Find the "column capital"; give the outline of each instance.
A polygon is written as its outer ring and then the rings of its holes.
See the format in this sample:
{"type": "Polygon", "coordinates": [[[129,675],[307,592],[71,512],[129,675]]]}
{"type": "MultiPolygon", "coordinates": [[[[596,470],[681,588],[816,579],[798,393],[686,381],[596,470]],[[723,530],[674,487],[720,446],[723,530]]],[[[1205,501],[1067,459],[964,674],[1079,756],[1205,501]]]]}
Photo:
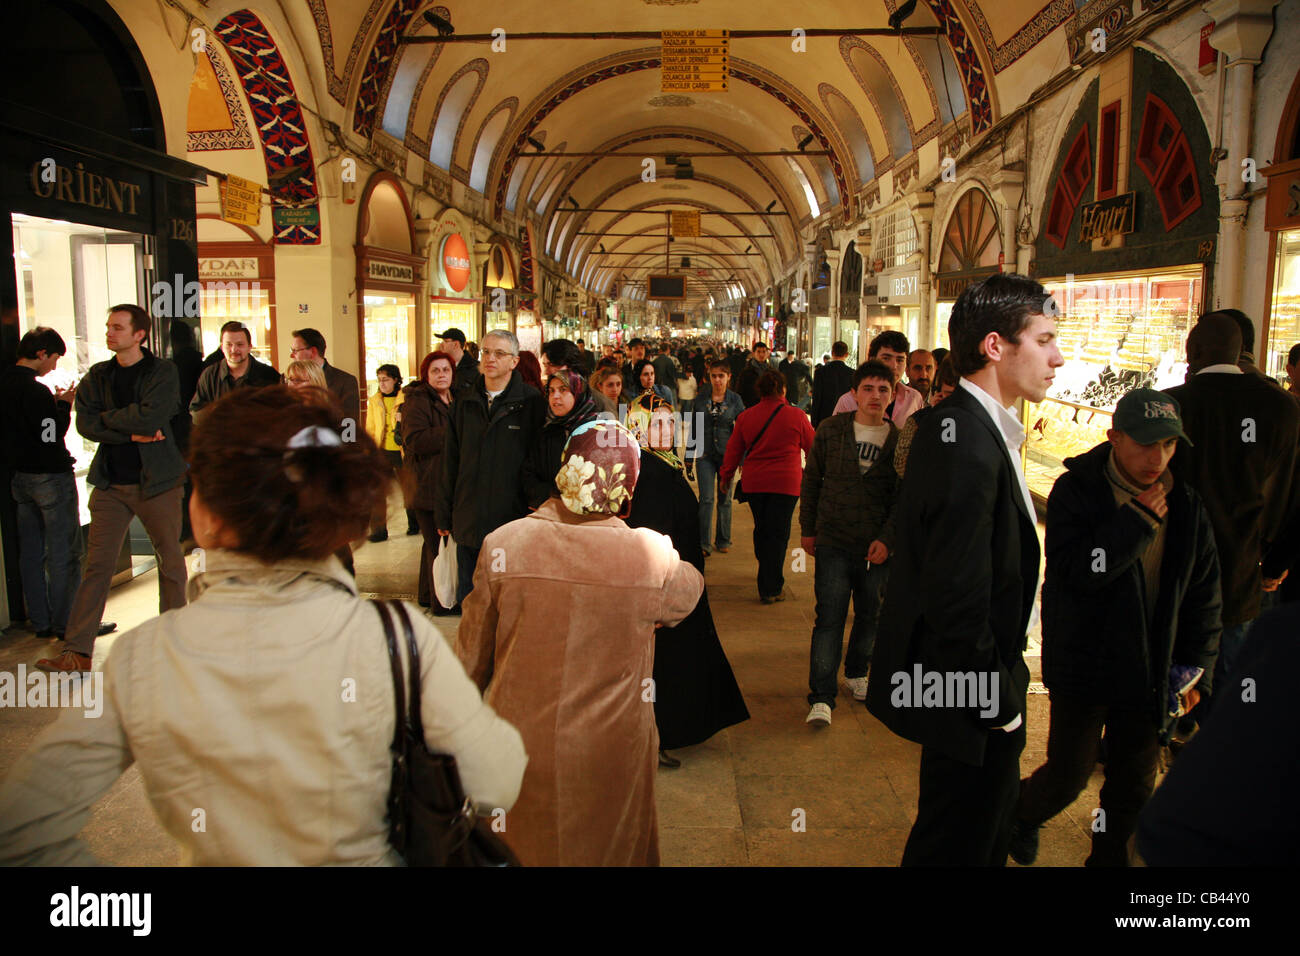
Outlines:
{"type": "Polygon", "coordinates": [[[1211,0],[1201,8],[1216,23],[1208,41],[1213,48],[1228,55],[1228,66],[1257,64],[1261,62],[1262,52],[1273,31],[1273,9],[1281,0],[1211,0]]]}
{"type": "Polygon", "coordinates": [[[1024,190],[1025,172],[1021,170],[1003,168],[996,171],[990,178],[990,191],[997,202],[1003,206],[1013,210],[1018,208],[1024,190]]]}
{"type": "Polygon", "coordinates": [[[906,206],[912,214],[919,219],[923,218],[928,221],[933,215],[934,193],[930,191],[919,191],[908,194],[905,198],[906,206]]]}

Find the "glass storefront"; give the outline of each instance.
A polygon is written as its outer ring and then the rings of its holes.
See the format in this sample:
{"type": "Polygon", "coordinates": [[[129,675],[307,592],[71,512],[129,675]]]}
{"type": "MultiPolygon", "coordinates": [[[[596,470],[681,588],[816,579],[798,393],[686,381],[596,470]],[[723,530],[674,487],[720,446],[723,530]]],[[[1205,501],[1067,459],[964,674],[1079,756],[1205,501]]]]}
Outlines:
{"type": "Polygon", "coordinates": [[[429,341],[431,350],[435,350],[440,346],[439,335],[449,328],[457,328],[464,332],[468,341],[478,342],[477,319],[479,305],[476,300],[450,300],[443,298],[430,297],[430,332],[429,341]]]}
{"type": "Polygon", "coordinates": [[[1277,252],[1274,267],[1272,300],[1270,310],[1268,343],[1263,355],[1257,356],[1257,363],[1262,370],[1286,386],[1286,364],[1289,350],[1300,341],[1300,230],[1277,232],[1276,237],[1277,252]]]}
{"type": "MultiPolygon", "coordinates": [[[[69,352],[54,371],[40,380],[49,387],[68,387],[79,381],[92,365],[113,357],[105,344],[104,331],[109,307],[124,303],[148,303],[144,265],[144,237],[138,234],[14,213],[11,222],[18,294],[19,330],[23,334],[38,326],[52,327],[64,340],[69,352]]],[[[66,434],[65,444],[74,458],[82,525],[89,524],[88,493],[84,479],[98,444],[83,439],[73,425],[66,434]]]]}
{"type": "Polygon", "coordinates": [[[386,292],[365,294],[364,298],[365,314],[364,368],[366,381],[374,383],[378,366],[391,363],[402,370],[403,381],[410,380],[418,369],[410,369],[409,348],[411,331],[414,326],[415,298],[412,294],[386,292]]]}
{"type": "Polygon", "coordinates": [[[844,361],[851,367],[855,367],[861,360],[859,356],[859,349],[861,333],[859,321],[852,319],[840,319],[839,341],[844,341],[848,346],[848,358],[844,361]]]}
{"type": "Polygon", "coordinates": [[[1057,321],[1058,344],[1066,364],[1056,372],[1054,384],[1045,402],[1025,405],[1024,420],[1029,435],[1025,447],[1025,472],[1031,491],[1045,498],[1063,468],[1062,461],[1104,442],[1115,404],[1126,392],[1139,387],[1162,389],[1184,383],[1186,375],[1185,340],[1200,311],[1203,292],[1203,267],[1193,266],[1148,273],[1129,273],[1042,282],[1062,309],[1057,321]]]}
{"type": "Polygon", "coordinates": [[[930,347],[950,349],[950,343],[948,329],[948,324],[955,301],[939,301],[936,306],[936,316],[934,340],[930,347]]]}
{"type": "Polygon", "coordinates": [[[220,328],[226,321],[239,321],[249,329],[252,338],[253,354],[259,361],[272,364],[271,339],[272,335],[270,291],[254,281],[202,281],[200,332],[201,337],[200,350],[205,356],[220,347],[220,328]]]}
{"type": "Polygon", "coordinates": [[[821,356],[830,352],[832,343],[832,322],[829,316],[818,316],[813,319],[813,355],[815,361],[820,362],[821,356]]]}

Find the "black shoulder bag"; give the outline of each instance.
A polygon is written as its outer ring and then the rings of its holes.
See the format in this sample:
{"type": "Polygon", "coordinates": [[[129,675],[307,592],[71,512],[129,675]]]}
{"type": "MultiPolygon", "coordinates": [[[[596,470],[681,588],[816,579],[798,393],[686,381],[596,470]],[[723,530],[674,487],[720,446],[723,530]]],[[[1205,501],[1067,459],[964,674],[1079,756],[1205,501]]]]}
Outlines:
{"type": "Polygon", "coordinates": [[[779,404],[775,410],[759,431],[742,456],[737,466],[736,488],[732,499],[739,503],[744,503],[748,500],[743,491],[743,474],[741,470],[745,460],[757,444],[771,423],[783,408],[785,404],[779,404]]]}
{"type": "Polygon", "coordinates": [[[486,820],[479,819],[460,782],[456,761],[452,755],[433,753],[427,749],[422,723],[419,655],[408,610],[401,602],[373,601],[384,629],[393,677],[397,719],[391,750],[393,762],[389,801],[389,842],[411,867],[493,867],[520,866],[519,861],[486,820]],[[410,669],[410,709],[406,707],[403,673],[392,616],[394,609],[405,633],[410,669]]]}

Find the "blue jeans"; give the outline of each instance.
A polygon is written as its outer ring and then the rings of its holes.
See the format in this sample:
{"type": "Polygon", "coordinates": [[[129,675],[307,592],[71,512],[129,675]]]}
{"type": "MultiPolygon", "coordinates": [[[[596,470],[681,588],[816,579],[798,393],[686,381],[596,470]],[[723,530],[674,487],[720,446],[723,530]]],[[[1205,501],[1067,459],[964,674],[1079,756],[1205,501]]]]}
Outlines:
{"type": "Polygon", "coordinates": [[[17,509],[22,586],[30,622],[39,631],[65,632],[70,610],[81,582],[81,560],[83,552],[78,509],[78,498],[73,471],[52,474],[14,473],[11,488],[17,509]]]}
{"type": "Polygon", "coordinates": [[[731,547],[732,500],[730,491],[725,495],[718,494],[718,477],[722,464],[722,459],[702,454],[695,462],[699,488],[699,518],[701,546],[707,551],[714,547],[731,547]],[[710,530],[713,520],[715,498],[717,503],[716,535],[710,544],[710,530]]]}
{"type": "Polygon", "coordinates": [[[843,634],[851,596],[854,609],[854,619],[844,663],[846,678],[866,677],[871,659],[888,571],[886,565],[870,565],[864,557],[857,557],[834,547],[818,545],[815,556],[815,578],[816,614],[811,643],[808,704],[825,703],[834,709],[838,685],[837,674],[843,651],[843,634]]]}

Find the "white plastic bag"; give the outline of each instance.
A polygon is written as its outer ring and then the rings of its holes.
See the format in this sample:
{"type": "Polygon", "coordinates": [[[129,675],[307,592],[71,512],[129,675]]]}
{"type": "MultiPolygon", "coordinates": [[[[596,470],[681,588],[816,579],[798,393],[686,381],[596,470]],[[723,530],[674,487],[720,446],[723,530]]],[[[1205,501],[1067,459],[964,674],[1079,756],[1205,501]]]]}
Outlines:
{"type": "Polygon", "coordinates": [[[449,609],[455,607],[458,583],[457,547],[450,535],[440,536],[438,551],[432,563],[432,580],[436,598],[442,607],[449,609]]]}

